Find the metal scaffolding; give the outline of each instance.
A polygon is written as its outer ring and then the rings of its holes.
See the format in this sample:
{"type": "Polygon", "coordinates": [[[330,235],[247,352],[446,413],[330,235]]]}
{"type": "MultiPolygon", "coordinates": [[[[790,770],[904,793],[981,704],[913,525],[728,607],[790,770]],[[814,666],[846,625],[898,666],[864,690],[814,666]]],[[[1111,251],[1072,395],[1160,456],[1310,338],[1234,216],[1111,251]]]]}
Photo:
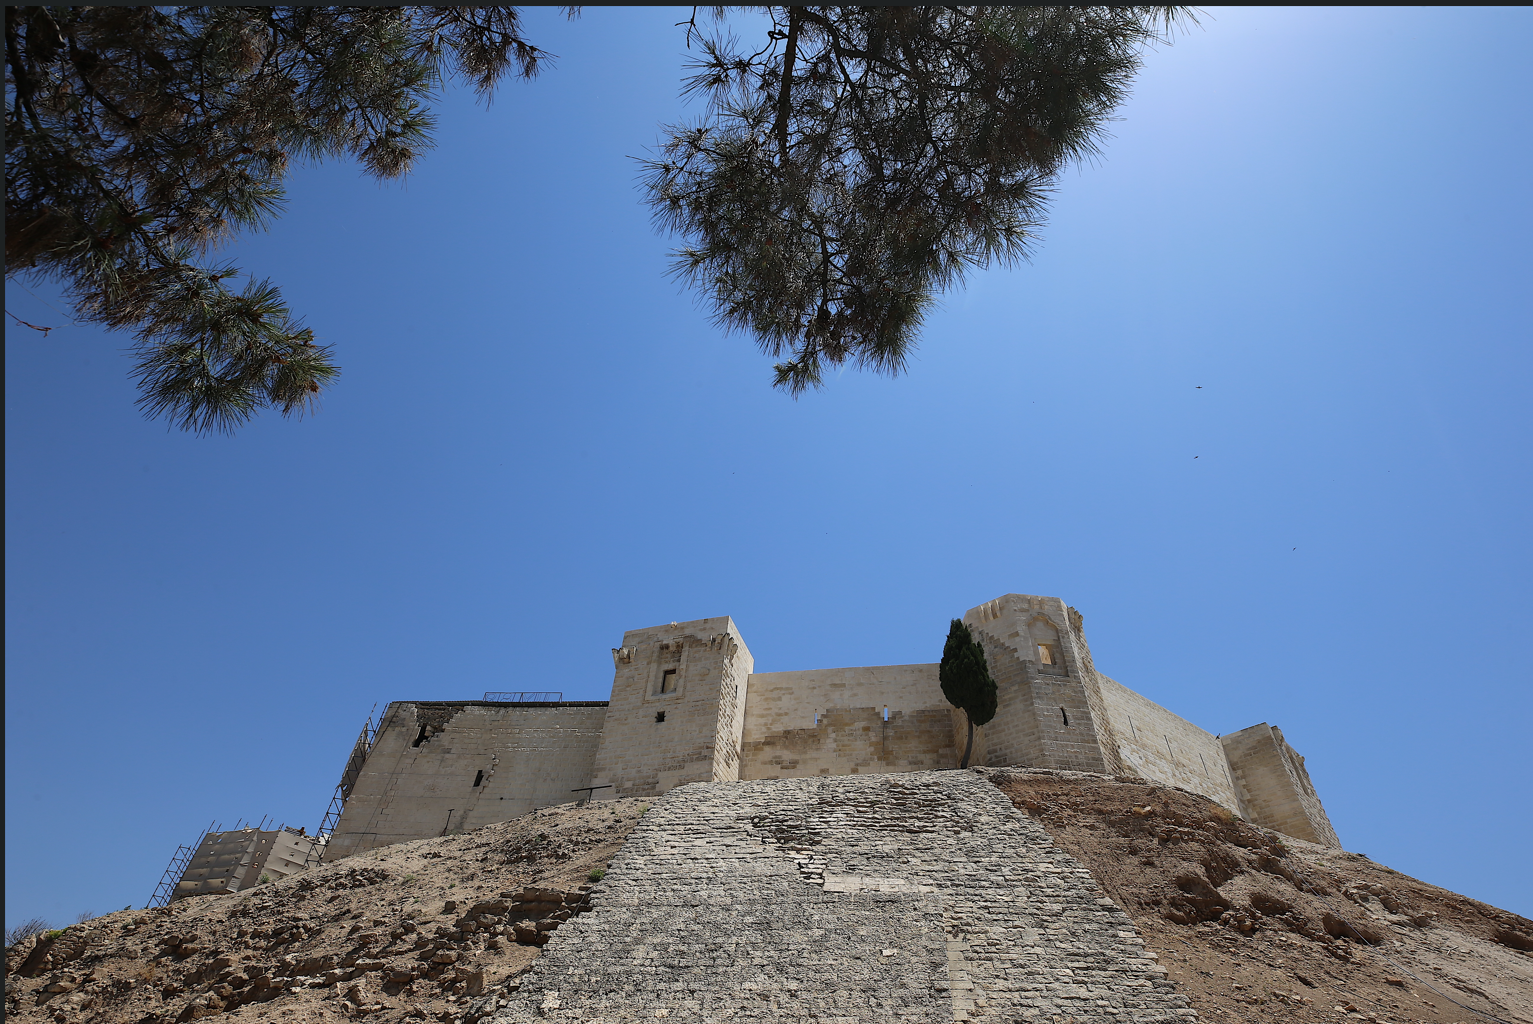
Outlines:
{"type": "Polygon", "coordinates": [[[483,700],[487,702],[508,703],[554,703],[561,702],[563,697],[563,691],[527,691],[505,692],[491,691],[484,694],[483,700]]]}
{"type": "Polygon", "coordinates": [[[353,747],[339,783],[336,788],[328,809],[314,838],[314,842],[305,862],[305,869],[315,866],[322,860],[325,850],[344,809],[345,804],[361,772],[372,746],[376,742],[378,730],[374,727],[373,718],[377,708],[375,703],[353,747]]]}
{"type": "Polygon", "coordinates": [[[216,830],[216,824],[211,822],[194,844],[178,846],[145,909],[167,906],[172,901],[177,886],[200,845],[203,838],[216,830]]]}

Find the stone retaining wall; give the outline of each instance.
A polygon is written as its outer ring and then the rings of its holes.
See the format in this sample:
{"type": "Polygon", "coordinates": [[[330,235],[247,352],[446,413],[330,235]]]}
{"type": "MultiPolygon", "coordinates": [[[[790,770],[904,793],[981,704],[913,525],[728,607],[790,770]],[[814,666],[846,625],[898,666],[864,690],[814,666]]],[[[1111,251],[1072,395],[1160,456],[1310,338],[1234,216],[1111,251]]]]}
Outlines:
{"type": "Polygon", "coordinates": [[[1144,949],[1129,918],[1105,897],[1083,866],[1054,846],[1039,825],[1016,810],[979,770],[689,784],[673,791],[648,811],[592,895],[593,910],[565,923],[495,1017],[501,1021],[563,1020],[623,1024],[639,1020],[920,1021],[1172,1022],[1197,1019],[1144,949]]]}

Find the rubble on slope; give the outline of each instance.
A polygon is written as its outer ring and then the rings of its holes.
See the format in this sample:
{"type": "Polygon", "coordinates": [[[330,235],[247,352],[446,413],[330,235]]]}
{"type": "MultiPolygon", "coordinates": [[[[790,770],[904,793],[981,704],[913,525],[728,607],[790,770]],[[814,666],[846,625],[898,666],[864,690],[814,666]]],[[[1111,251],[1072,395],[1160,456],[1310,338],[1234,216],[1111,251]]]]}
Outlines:
{"type": "MultiPolygon", "coordinates": [[[[472,832],[383,848],[231,896],[195,896],[158,911],[122,911],[6,951],[6,1017],[69,1024],[168,1024],[216,1015],[247,1021],[473,1021],[493,1012],[560,923],[583,911],[590,873],[615,855],[648,800],[627,799],[551,808],[472,832]]],[[[1205,1022],[1484,1022],[1439,993],[1512,1023],[1533,1024],[1533,922],[1390,870],[1362,856],[1308,844],[1244,822],[1202,796],[1141,780],[1030,769],[978,769],[1047,830],[1054,843],[1083,863],[1109,896],[1133,919],[1146,943],[1205,1022]]]]}
{"type": "Polygon", "coordinates": [[[6,1017],[19,1021],[54,1021],[60,1024],[169,1024],[217,1015],[239,1020],[315,1024],[363,1017],[384,1023],[414,1019],[457,1020],[469,1006],[510,987],[561,923],[589,907],[590,877],[617,851],[649,801],[626,799],[550,808],[471,832],[385,847],[235,894],[191,897],[156,910],[116,912],[6,950],[6,1017]]]}
{"type": "Polygon", "coordinates": [[[1533,921],[1416,880],[1358,855],[1315,845],[1246,823],[1203,796],[1137,779],[1033,769],[997,769],[984,772],[1019,808],[1040,821],[1057,845],[1085,864],[1109,896],[1133,918],[1148,948],[1159,955],[1171,978],[1205,1021],[1256,1021],[1482,1022],[1486,1019],[1442,996],[1509,1021],[1533,1022],[1533,921]]]}

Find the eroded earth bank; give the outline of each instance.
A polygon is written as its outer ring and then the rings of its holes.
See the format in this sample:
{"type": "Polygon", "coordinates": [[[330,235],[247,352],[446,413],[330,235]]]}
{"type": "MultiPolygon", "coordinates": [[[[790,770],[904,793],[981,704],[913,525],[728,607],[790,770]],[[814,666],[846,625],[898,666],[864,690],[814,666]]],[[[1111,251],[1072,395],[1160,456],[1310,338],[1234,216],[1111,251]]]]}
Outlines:
{"type": "Polygon", "coordinates": [[[1485,1021],[1467,1006],[1506,1020],[1533,1024],[1533,922],[1348,855],[1248,825],[1201,796],[1132,779],[1020,769],[978,770],[686,786],[659,800],[623,800],[551,808],[473,832],[387,847],[232,896],[195,896],[158,911],[122,911],[6,951],[6,1016],[22,1021],[166,1024],[217,1015],[244,1021],[642,1019],[1113,1021],[1485,1021]]]}

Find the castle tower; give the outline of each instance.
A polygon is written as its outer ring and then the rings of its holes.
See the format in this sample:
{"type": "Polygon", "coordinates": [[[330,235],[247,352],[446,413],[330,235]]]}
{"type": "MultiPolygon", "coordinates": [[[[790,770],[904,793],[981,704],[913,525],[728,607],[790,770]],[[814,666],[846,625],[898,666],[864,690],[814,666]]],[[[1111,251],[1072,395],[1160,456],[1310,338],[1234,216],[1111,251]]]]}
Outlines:
{"type": "Polygon", "coordinates": [[[998,689],[997,716],[984,729],[983,763],[997,766],[1015,764],[1112,774],[1122,773],[1117,744],[1103,700],[1080,614],[1055,597],[1008,594],[969,610],[963,618],[984,648],[989,667],[998,689]]]}
{"type": "Polygon", "coordinates": [[[614,787],[594,792],[596,797],[661,795],[686,782],[737,781],[747,682],[754,661],[733,621],[726,616],[627,631],[621,648],[613,649],[615,675],[602,738],[595,760],[591,785],[614,787]]]}

